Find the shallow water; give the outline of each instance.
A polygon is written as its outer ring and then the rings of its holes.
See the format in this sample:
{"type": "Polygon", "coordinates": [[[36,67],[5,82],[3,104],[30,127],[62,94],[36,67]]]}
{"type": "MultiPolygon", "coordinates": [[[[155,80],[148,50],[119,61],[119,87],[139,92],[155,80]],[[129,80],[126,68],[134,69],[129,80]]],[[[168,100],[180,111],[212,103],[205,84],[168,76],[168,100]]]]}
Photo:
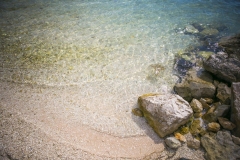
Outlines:
{"type": "Polygon", "coordinates": [[[200,43],[197,37],[175,31],[183,29],[186,25],[196,22],[205,25],[223,25],[227,27],[220,35],[232,35],[240,32],[240,1],[210,0],[122,0],[106,0],[102,1],[96,0],[80,0],[62,1],[58,0],[38,1],[25,0],[20,2],[16,0],[0,1],[0,79],[4,81],[61,86],[75,85],[81,88],[80,98],[85,99],[81,105],[79,112],[83,111],[86,117],[82,119],[84,124],[91,124],[94,128],[104,131],[109,131],[109,127],[121,122],[120,129],[113,131],[113,134],[123,133],[129,135],[138,132],[138,126],[129,125],[128,119],[132,119],[131,110],[136,104],[137,97],[142,94],[150,92],[170,92],[178,78],[173,74],[174,57],[180,50],[184,50],[190,46],[196,46],[200,43]],[[105,127],[100,129],[96,123],[99,118],[106,119],[98,122],[106,122],[111,115],[120,115],[113,118],[105,127]]]}

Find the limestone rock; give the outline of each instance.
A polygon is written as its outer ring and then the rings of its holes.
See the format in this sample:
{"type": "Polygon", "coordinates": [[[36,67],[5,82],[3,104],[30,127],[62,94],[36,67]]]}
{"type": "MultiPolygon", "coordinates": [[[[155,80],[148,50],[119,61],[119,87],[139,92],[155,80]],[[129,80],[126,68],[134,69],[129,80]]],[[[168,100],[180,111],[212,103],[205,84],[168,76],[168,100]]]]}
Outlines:
{"type": "Polygon", "coordinates": [[[233,141],[236,145],[240,145],[240,138],[238,137],[234,137],[236,136],[232,135],[232,139],[233,141]]]}
{"type": "Polygon", "coordinates": [[[220,101],[224,104],[230,104],[231,98],[231,88],[226,85],[227,84],[221,83],[220,83],[217,88],[217,93],[216,97],[220,99],[220,101]]]}
{"type": "Polygon", "coordinates": [[[203,63],[204,68],[215,75],[219,78],[229,82],[239,82],[240,80],[240,71],[239,73],[240,67],[240,60],[233,57],[228,57],[228,55],[220,53],[218,53],[211,56],[206,60],[203,63]]]}
{"type": "Polygon", "coordinates": [[[181,142],[174,137],[169,137],[165,139],[165,142],[168,147],[175,149],[180,147],[181,146],[181,142]]]}
{"type": "Polygon", "coordinates": [[[232,130],[237,126],[234,124],[226,118],[220,117],[218,117],[218,120],[222,127],[225,129],[230,130],[232,130]]]}
{"type": "Polygon", "coordinates": [[[240,137],[240,82],[236,83],[232,83],[231,92],[232,90],[231,95],[232,93],[231,100],[231,119],[230,119],[236,126],[236,127],[233,131],[233,135],[238,136],[236,137],[240,137]]]}
{"type": "Polygon", "coordinates": [[[207,152],[206,157],[207,160],[235,160],[238,158],[240,158],[240,147],[233,143],[232,140],[230,133],[225,131],[225,132],[220,131],[216,134],[213,134],[213,136],[206,134],[201,138],[201,143],[207,152]]]}
{"type": "Polygon", "coordinates": [[[189,104],[184,99],[177,95],[173,94],[148,94],[140,96],[138,100],[140,109],[143,111],[144,116],[148,122],[149,124],[160,137],[163,137],[174,132],[176,130],[182,125],[184,125],[191,117],[193,113],[193,112],[189,104]]]}
{"type": "Polygon", "coordinates": [[[190,105],[195,113],[198,113],[202,111],[203,109],[202,105],[197,99],[193,99],[190,104],[190,105]]]}
{"type": "Polygon", "coordinates": [[[207,130],[209,131],[218,132],[220,129],[220,125],[218,123],[214,122],[210,123],[209,122],[207,130]]]}
{"type": "Polygon", "coordinates": [[[186,135],[187,143],[187,145],[189,148],[198,149],[200,148],[200,141],[199,140],[195,138],[190,134],[190,133],[186,135]]]}
{"type": "Polygon", "coordinates": [[[212,83],[211,75],[209,73],[201,71],[190,70],[189,72],[188,70],[186,77],[181,83],[177,83],[174,88],[177,94],[184,98],[185,100],[190,101],[194,98],[198,99],[203,98],[213,98],[215,93],[216,88],[212,83]]]}

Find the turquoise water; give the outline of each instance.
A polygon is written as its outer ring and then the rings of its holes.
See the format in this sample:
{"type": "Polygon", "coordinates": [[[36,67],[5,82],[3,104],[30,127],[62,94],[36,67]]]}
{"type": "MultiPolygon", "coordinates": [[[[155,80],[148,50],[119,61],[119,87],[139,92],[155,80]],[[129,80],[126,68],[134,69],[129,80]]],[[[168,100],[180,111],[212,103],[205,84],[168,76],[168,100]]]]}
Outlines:
{"type": "MultiPolygon", "coordinates": [[[[184,50],[190,46],[196,46],[200,45],[199,39],[195,36],[176,31],[182,31],[188,24],[197,23],[211,27],[222,25],[227,27],[218,36],[232,35],[240,32],[240,1],[212,0],[103,0],[72,0],[68,1],[54,0],[43,1],[24,0],[20,1],[14,0],[5,0],[0,2],[0,80],[54,86],[62,86],[75,85],[81,88],[82,92],[80,97],[84,99],[82,106],[85,115],[92,115],[94,109],[99,111],[102,119],[107,118],[111,115],[118,115],[107,126],[117,124],[122,117],[131,117],[131,110],[134,106],[139,95],[150,92],[170,92],[174,84],[178,79],[173,73],[174,60],[177,53],[184,50]],[[110,112],[100,112],[104,109],[110,112]]],[[[131,135],[134,131],[134,126],[120,125],[125,133],[131,135]]],[[[83,123],[91,123],[89,119],[83,118],[83,123]]],[[[126,123],[121,120],[121,124],[128,124],[126,119],[126,123]]]]}

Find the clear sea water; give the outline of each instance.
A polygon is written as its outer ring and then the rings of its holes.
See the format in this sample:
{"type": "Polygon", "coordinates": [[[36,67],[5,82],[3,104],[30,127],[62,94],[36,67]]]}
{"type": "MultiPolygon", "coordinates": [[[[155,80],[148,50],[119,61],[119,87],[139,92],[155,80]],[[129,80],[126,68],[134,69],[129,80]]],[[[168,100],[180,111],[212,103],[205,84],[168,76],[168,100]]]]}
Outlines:
{"type": "MultiPolygon", "coordinates": [[[[85,115],[93,115],[93,111],[89,111],[89,107],[98,111],[102,118],[108,118],[112,114],[131,117],[131,110],[135,105],[139,95],[151,92],[170,92],[178,78],[173,73],[174,58],[178,52],[192,46],[199,45],[199,41],[194,35],[186,35],[181,32],[175,32],[192,23],[199,23],[205,25],[223,25],[227,27],[221,35],[232,35],[240,32],[240,0],[100,0],[70,0],[66,1],[60,0],[0,0],[0,80],[7,81],[54,86],[64,86],[75,85],[81,88],[80,98],[86,99],[86,103],[82,104],[85,115]],[[111,110],[111,112],[100,112],[103,108],[111,110]]],[[[92,123],[87,119],[82,119],[83,123],[92,123]]],[[[117,123],[118,119],[112,119],[111,123],[117,123]]],[[[128,129],[127,134],[132,134],[128,129]]],[[[122,119],[121,123],[126,124],[122,119]]]]}

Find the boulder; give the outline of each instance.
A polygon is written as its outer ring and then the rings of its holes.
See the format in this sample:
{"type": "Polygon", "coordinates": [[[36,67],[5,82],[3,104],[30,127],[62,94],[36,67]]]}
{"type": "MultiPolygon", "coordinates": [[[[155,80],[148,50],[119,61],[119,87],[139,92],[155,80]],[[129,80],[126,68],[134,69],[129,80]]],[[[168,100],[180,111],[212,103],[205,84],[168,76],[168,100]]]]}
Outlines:
{"type": "Polygon", "coordinates": [[[197,99],[193,99],[190,104],[190,105],[195,113],[197,113],[202,112],[203,108],[201,102],[200,103],[197,99]]]}
{"type": "Polygon", "coordinates": [[[236,55],[236,58],[237,56],[239,60],[240,58],[240,34],[237,34],[237,35],[230,37],[226,37],[222,38],[219,42],[219,46],[223,47],[228,54],[232,54],[236,55]]]}
{"type": "Polygon", "coordinates": [[[233,135],[238,136],[236,137],[240,137],[240,82],[236,83],[232,83],[231,90],[231,118],[230,117],[231,122],[233,122],[236,126],[236,127],[233,131],[233,135]]]}
{"type": "Polygon", "coordinates": [[[230,130],[232,130],[237,126],[234,124],[226,118],[220,117],[218,117],[218,120],[221,126],[225,129],[230,130]]]}
{"type": "Polygon", "coordinates": [[[192,99],[193,98],[197,99],[204,98],[213,98],[216,90],[216,88],[212,83],[212,78],[210,74],[206,72],[201,70],[197,71],[193,70],[189,70],[184,80],[180,83],[175,84],[174,88],[175,92],[186,100],[190,102],[192,99]]]}
{"type": "Polygon", "coordinates": [[[179,148],[181,146],[181,142],[174,137],[169,137],[165,139],[165,142],[167,146],[173,149],[179,148]]]}
{"type": "Polygon", "coordinates": [[[227,84],[221,83],[220,83],[217,88],[217,93],[216,97],[219,98],[220,101],[224,104],[230,104],[231,98],[231,88],[226,85],[227,84]]]}
{"type": "Polygon", "coordinates": [[[205,134],[201,139],[201,143],[207,152],[206,157],[207,160],[235,160],[238,158],[240,158],[240,147],[237,145],[233,143],[230,132],[225,131],[220,131],[216,134],[211,135],[209,134],[205,134]]]}
{"type": "Polygon", "coordinates": [[[181,97],[177,95],[173,94],[147,94],[140,96],[138,99],[139,106],[142,111],[144,116],[149,124],[160,137],[163,137],[172,133],[177,130],[180,126],[186,124],[192,116],[193,112],[191,107],[187,101],[186,101],[181,97]]]}
{"type": "Polygon", "coordinates": [[[207,60],[203,61],[203,65],[206,70],[212,73],[218,77],[219,78],[229,82],[236,82],[240,81],[240,60],[234,57],[230,57],[226,54],[221,52],[217,52],[219,53],[210,56],[207,60]]]}

